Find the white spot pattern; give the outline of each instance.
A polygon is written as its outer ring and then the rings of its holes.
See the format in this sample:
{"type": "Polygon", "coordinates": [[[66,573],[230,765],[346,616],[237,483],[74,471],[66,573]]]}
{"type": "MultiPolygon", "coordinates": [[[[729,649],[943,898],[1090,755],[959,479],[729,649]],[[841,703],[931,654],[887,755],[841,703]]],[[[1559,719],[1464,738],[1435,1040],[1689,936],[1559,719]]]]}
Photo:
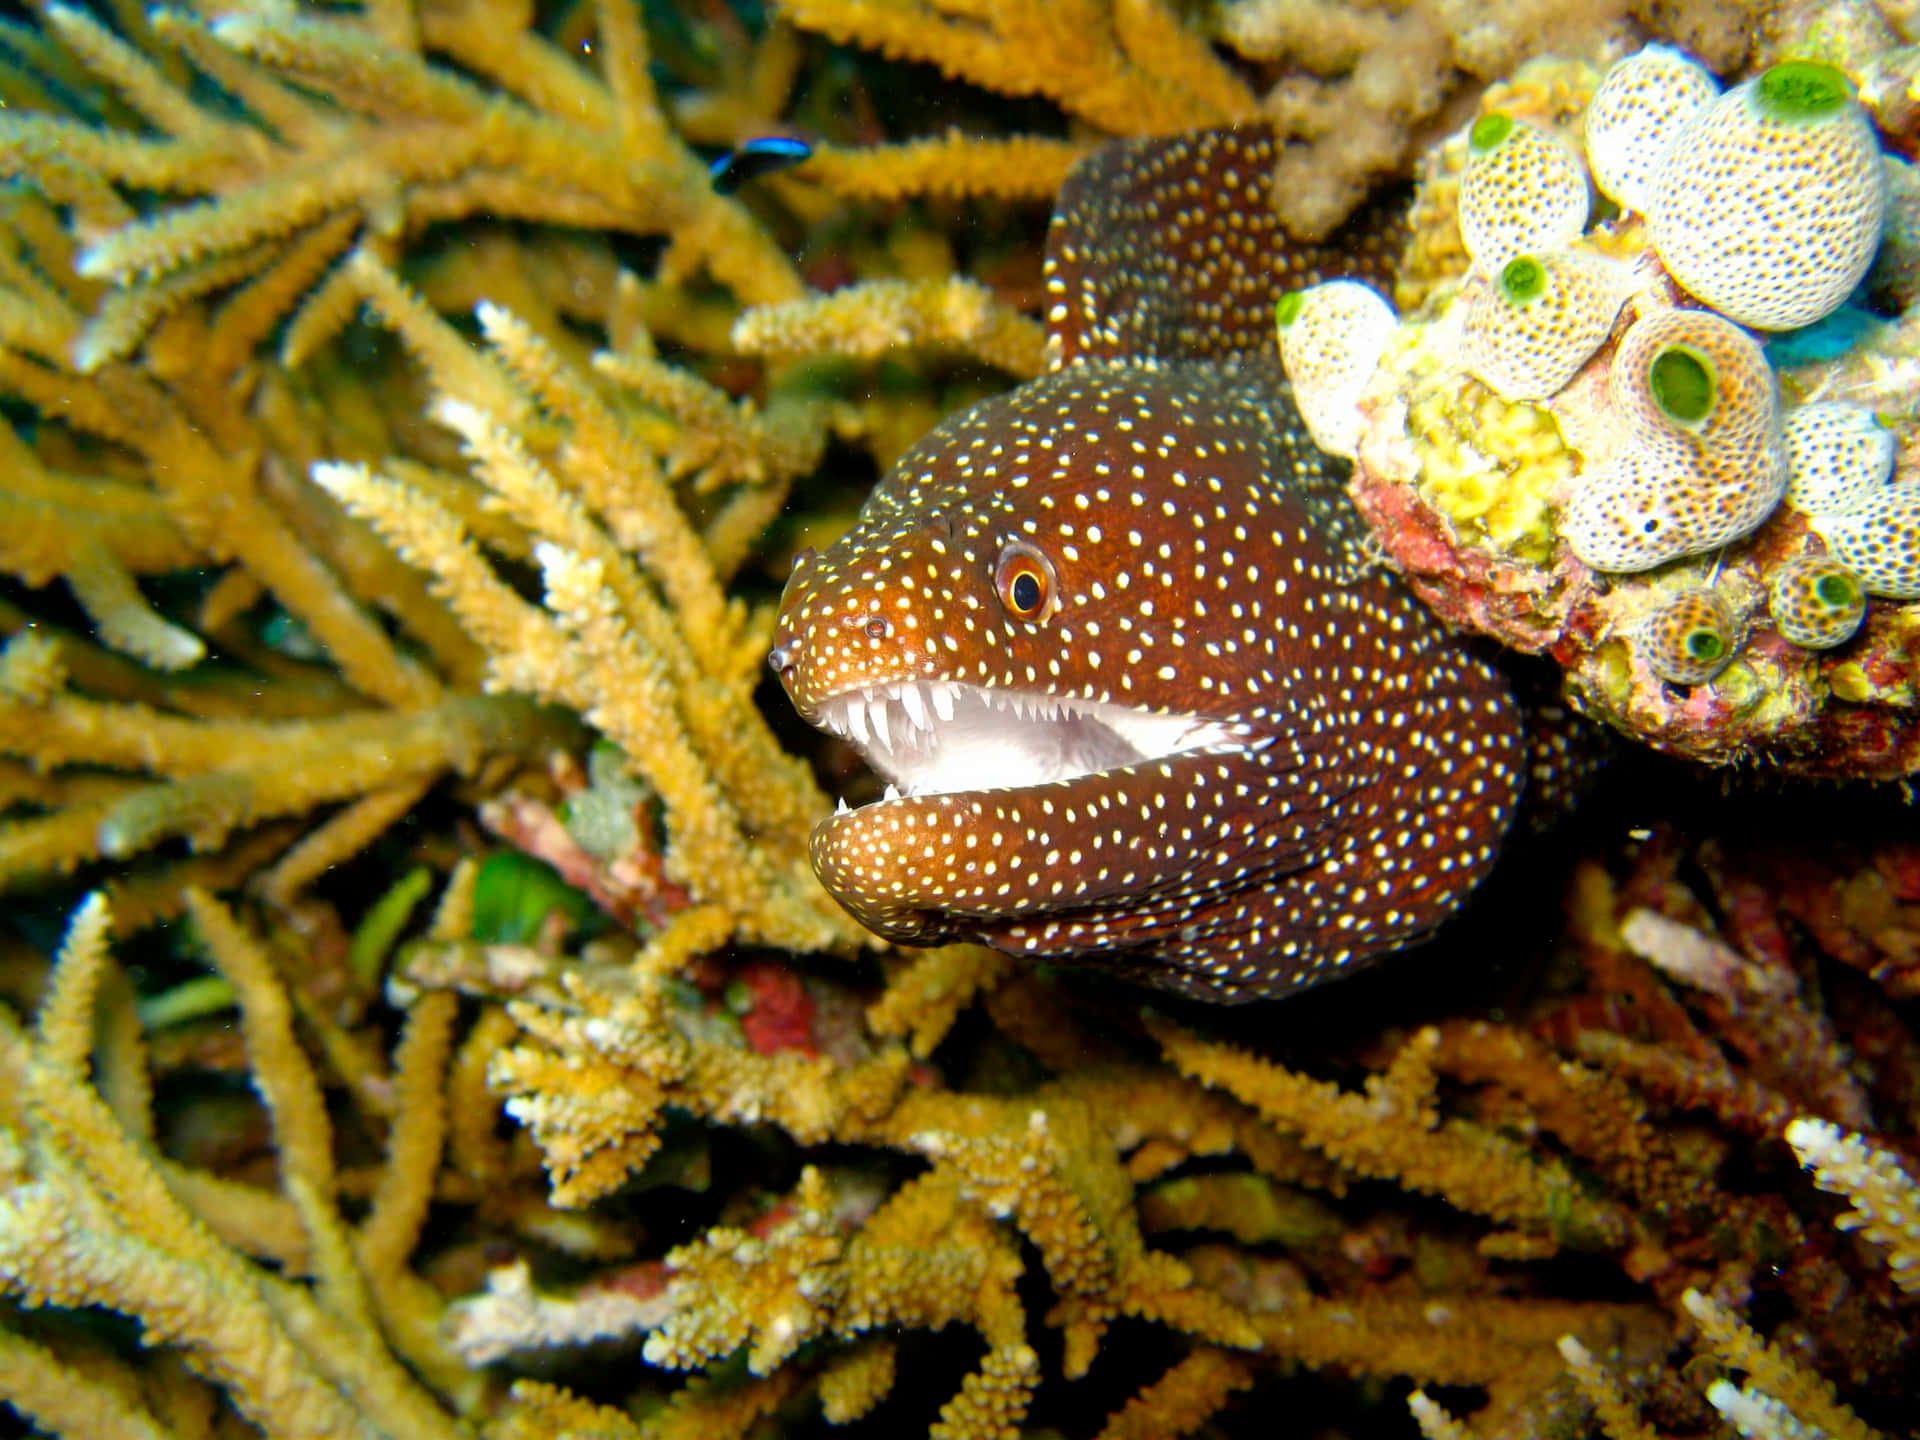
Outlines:
{"type": "MultiPolygon", "coordinates": [[[[1081,348],[1068,366],[951,418],[900,460],[839,543],[798,563],[784,600],[773,660],[802,715],[847,737],[892,784],[885,800],[837,814],[815,830],[812,858],[825,886],[865,924],[902,944],[974,937],[1016,954],[1097,959],[1170,989],[1226,1002],[1282,994],[1416,939],[1454,910],[1493,863],[1525,766],[1516,708],[1496,674],[1456,645],[1392,578],[1361,563],[1358,530],[1337,478],[1307,438],[1272,364],[1101,357],[1086,336],[1170,334],[1150,316],[1112,325],[1085,214],[1058,221],[1049,284],[1074,274],[1081,348]],[[1045,605],[995,584],[1013,545],[1044,557],[1045,605]]],[[[1197,140],[1146,141],[1158,184],[1188,196],[1170,153],[1197,140]]],[[[1212,277],[1208,302],[1258,303],[1253,281],[1212,277]]],[[[1179,218],[1188,245],[1206,207],[1195,197],[1179,218]]],[[[1220,140],[1198,162],[1222,164],[1220,140]]]]}

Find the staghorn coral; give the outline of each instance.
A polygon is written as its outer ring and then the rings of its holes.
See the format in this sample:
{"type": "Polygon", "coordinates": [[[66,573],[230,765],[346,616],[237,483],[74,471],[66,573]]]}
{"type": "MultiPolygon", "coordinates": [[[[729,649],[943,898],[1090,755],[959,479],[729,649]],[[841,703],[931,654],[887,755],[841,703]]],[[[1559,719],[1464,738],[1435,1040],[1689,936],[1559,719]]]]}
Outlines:
{"type": "MultiPolygon", "coordinates": [[[[289,1238],[268,1241],[258,1196],[247,1220],[232,1182],[177,1171],[124,1126],[125,1061],[102,1040],[94,1091],[73,1068],[93,1040],[90,993],[114,993],[102,901],[81,910],[43,1006],[36,1038],[8,1041],[23,1076],[7,1214],[24,1249],[5,1250],[11,1283],[55,1302],[78,1293],[27,1261],[51,1222],[29,1204],[72,1155],[115,1205],[113,1225],[136,1225],[168,1286],[204,1269],[237,1295],[265,1286],[277,1305],[369,1306],[434,1394],[403,1388],[375,1354],[340,1355],[335,1331],[302,1329],[285,1359],[255,1358],[262,1342],[189,1318],[169,1328],[272,1433],[301,1433],[298,1410],[277,1408],[305,1379],[357,1365],[347,1397],[380,1394],[379,1433],[439,1434],[438,1406],[471,1407],[502,1437],[586,1413],[562,1388],[475,1389],[460,1365],[642,1331],[653,1364],[701,1369],[742,1349],[755,1380],[685,1387],[643,1425],[612,1414],[595,1424],[621,1434],[729,1433],[815,1389],[829,1413],[850,1418],[882,1404],[904,1362],[867,1338],[959,1322],[979,1331],[988,1349],[934,1427],[939,1435],[996,1434],[1028,1412],[1046,1383],[1016,1281],[1024,1236],[1045,1272],[1068,1374],[1097,1374],[1112,1320],[1129,1314],[1206,1342],[1112,1417],[1116,1435],[1189,1427],[1238,1391],[1258,1398],[1287,1361],[1487,1390],[1477,1426],[1499,1434],[1568,1412],[1556,1351],[1604,1357],[1670,1425],[1672,1396],[1651,1382],[1673,1337],[1658,1308],[1563,1300],[1521,1282],[1527,1265],[1570,1245],[1611,1259],[1667,1303],[1689,1284],[1739,1292],[1762,1281],[1745,1249],[1800,1244],[1802,1257],[1768,1288],[1809,1305],[1797,1322],[1839,1344],[1849,1318],[1818,1301],[1846,1254],[1816,1240],[1808,1197],[1723,1188],[1724,1153],[1690,1151],[1679,1128],[1653,1123],[1638,1084],[1568,1057],[1607,1031],[1540,1012],[1534,1034],[1509,1022],[1453,1022],[1400,1043],[1362,1097],[1157,1021],[1150,1028],[1182,1068],[1227,1094],[1071,1040],[1071,1070],[1013,1094],[954,1090],[856,1019],[850,1031],[815,1004],[799,1029],[737,1031],[715,1021],[718,978],[693,989],[654,966],[579,957],[545,999],[508,1005],[526,1035],[488,1067],[543,1149],[568,1206],[659,1166],[667,1117],[678,1109],[716,1127],[773,1126],[831,1163],[657,1260],[620,1260],[571,1295],[530,1284],[524,1261],[435,1324],[446,1302],[407,1267],[430,1196],[488,1229],[507,1225],[530,1260],[549,1247],[595,1254],[559,1213],[510,1208],[502,1179],[524,1195],[527,1156],[495,1161],[491,1190],[466,1188],[476,1161],[450,1122],[460,1043],[449,994],[425,990],[394,1058],[389,1167],[373,1189],[348,1188],[283,989],[260,943],[212,900],[194,895],[195,923],[238,996],[261,1088],[278,1131],[289,1238]],[[1142,1182],[1201,1155],[1233,1160],[1272,1182],[1325,1192],[1314,1223],[1167,1251],[1144,1245],[1142,1182]],[[1362,1177],[1443,1196],[1465,1223],[1432,1228],[1415,1251],[1398,1203],[1346,1188],[1362,1177]],[[311,1257],[314,1288],[285,1294],[227,1245],[311,1257]],[[923,1158],[931,1168],[903,1181],[848,1162],[849,1147],[923,1158]],[[1257,1278],[1275,1242],[1325,1297],[1257,1278]],[[139,1202],[164,1175],[197,1221],[139,1202]],[[369,1205],[345,1246],[338,1209],[352,1194],[369,1205]],[[1496,1132],[1518,1105],[1538,1128],[1531,1140],[1496,1132]],[[218,1235],[187,1243],[165,1225],[207,1225],[218,1235]],[[1721,1226],[1748,1237],[1728,1260],[1721,1226]],[[1577,1180],[1560,1150],[1591,1168],[1577,1180]]],[[[1804,1016],[1789,958],[1749,901],[1750,860],[1707,857],[1733,939],[1705,934],[1698,901],[1669,880],[1678,850],[1653,846],[1615,892],[1586,880],[1575,902],[1591,992],[1557,1001],[1562,1017],[1634,985],[1621,936],[1663,955],[1702,950],[1688,972],[1743,1002],[1705,1015],[1732,1055],[1787,1056],[1771,1027],[1804,1016]],[[1634,896],[1663,908],[1622,915],[1634,896]]],[[[1714,1346],[1803,1418],[1827,1391],[1761,1376],[1730,1319],[1715,1319],[1714,1346]]],[[[1792,1062],[1768,1077],[1798,1104],[1853,1119],[1864,1096],[1836,1105],[1792,1062]]],[[[441,900],[433,934],[451,940],[475,916],[470,867],[441,900]]],[[[1635,1021],[1678,1026],[1669,1050],[1718,1053],[1669,998],[1635,1021]]],[[[139,1316],[159,1299],[107,1270],[92,1295],[139,1316]]],[[[25,1340],[43,1377],[77,1361],[58,1332],[25,1340]]],[[[905,969],[875,1019],[930,996],[925,981],[905,969]]],[[[1239,1231],[1231,1216],[1186,1210],[1180,1229],[1239,1231]]],[[[22,1384],[8,1394],[38,1415],[59,1415],[22,1384]]],[[[1068,1001],[1028,985],[1024,1010],[1068,1001]]],[[[61,1209],[97,1204],[62,1190],[61,1209]]]]}
{"type": "MultiPolygon", "coordinates": [[[[945,405],[1034,366],[1033,230],[991,197],[1040,200],[1075,149],[995,136],[865,147],[850,123],[815,164],[725,203],[703,191],[688,143],[726,144],[789,117],[839,126],[810,95],[850,84],[858,113],[889,71],[712,9],[651,35],[617,2],[548,13],[380,0],[362,10],[217,7],[106,22],[69,8],[4,33],[12,190],[0,230],[0,381],[9,396],[4,657],[6,874],[23,926],[97,881],[52,965],[9,931],[0,974],[0,1397],[47,1433],[722,1436],[831,1422],[874,1434],[1177,1434],[1334,1398],[1351,1430],[1377,1425],[1376,1386],[1438,1386],[1476,1434],[1566,1433],[1583,1422],[1567,1335],[1668,1433],[1707,1434],[1712,1355],[1790,1408],[1801,1393],[1717,1338],[1688,1355],[1679,1299],[1691,1285],[1762,1318],[1779,1353],[1873,1419],[1913,1328],[1876,1253],[1849,1248],[1777,1139],[1799,1113],[1869,1134],[1912,1169],[1911,1033],[1876,997],[1915,989],[1913,860],[1897,847],[1780,859],[1656,844],[1579,872],[1571,959],[1496,1016],[1453,996],[1412,1024],[1258,1039],[1195,1011],[1141,1025],[1133,996],[1073,988],[971,946],[911,956],[871,948],[810,885],[800,845],[824,799],[752,701],[768,613],[769,517],[810,480],[799,542],[845,518],[844,471],[893,454],[945,405]],[[928,345],[878,364],[836,333],[928,345]],[[837,194],[908,203],[851,220],[837,194]],[[658,235],[657,256],[582,232],[658,235]],[[503,842],[552,866],[496,865],[503,842]]],[[[1249,71],[1224,67],[1170,7],[1078,6],[1073,27],[1003,6],[992,84],[1027,64],[1073,115],[1138,125],[1149,93],[1179,116],[1236,114],[1249,71]]],[[[899,8],[921,33],[981,42],[963,7],[899,8]]],[[[792,7],[878,39],[879,7],[792,7]]],[[[1429,45],[1368,62],[1431,72],[1429,45]]],[[[831,746],[818,770],[857,786],[831,746]]]]}
{"type": "MultiPolygon", "coordinates": [[[[340,1219],[314,1199],[344,1189],[314,1079],[263,951],[214,901],[195,895],[196,923],[237,993],[279,1142],[298,1254],[311,1254],[323,1304],[379,1307],[397,1347],[450,1405],[464,1374],[432,1337],[444,1332],[471,1362],[642,1330],[656,1365],[710,1366],[744,1346],[756,1381],[685,1388],[643,1428],[613,1415],[596,1424],[622,1434],[729,1433],[814,1387],[831,1414],[879,1405],[901,1362],[874,1358],[869,1332],[967,1323],[988,1351],[945,1410],[936,1434],[990,1434],[1019,1421],[1043,1379],[1018,1291],[1018,1234],[1035,1246],[1056,1301],[1045,1322],[1065,1332],[1067,1373],[1092,1373],[1113,1318],[1133,1314],[1208,1341],[1113,1417],[1119,1435],[1190,1424],[1237,1392],[1260,1394],[1284,1360],[1487,1389],[1491,1407],[1476,1423],[1499,1431],[1564,1411],[1554,1348],[1613,1357],[1646,1403],[1645,1369],[1671,1342],[1658,1310],[1517,1296],[1482,1256],[1547,1256],[1565,1243],[1612,1257],[1659,1295],[1691,1283],[1740,1288],[1760,1279],[1746,1261],[1725,1261],[1717,1227],[1800,1235],[1780,1195],[1722,1190],[1716,1168],[1650,1119],[1633,1082],[1572,1061],[1551,1034],[1581,1047],[1602,1031],[1479,1021],[1426,1030],[1402,1045],[1362,1098],[1155,1021],[1154,1032],[1183,1068],[1255,1103],[1253,1109],[1149,1065],[1071,1043],[1076,1068],[1021,1093],[956,1092],[881,1039],[828,1035],[822,1011],[758,1051],[713,1018],[710,1003],[655,968],[580,957],[548,999],[509,1005],[527,1039],[493,1057],[492,1071],[556,1171],[562,1202],[579,1205],[659,1163],[665,1116],[679,1109],[719,1127],[771,1125],[838,1161],[804,1170],[798,1192],[653,1261],[623,1261],[574,1297],[533,1290],[524,1273],[457,1307],[451,1332],[429,1323],[443,1306],[405,1266],[431,1193],[491,1224],[517,1223],[529,1256],[566,1241],[557,1216],[508,1218],[503,1194],[461,1189],[470,1161],[436,1101],[458,1039],[446,993],[424,992],[394,1062],[393,1160],[350,1247],[366,1281],[332,1261],[340,1219]],[[1145,1248],[1138,1185],[1189,1156],[1237,1157],[1263,1176],[1328,1192],[1315,1224],[1267,1234],[1332,1293],[1262,1292],[1259,1250],[1145,1248]],[[1346,1192],[1346,1177],[1389,1180],[1495,1221],[1426,1240],[1443,1248],[1414,1267],[1392,1207],[1346,1192]],[[847,1166],[847,1145],[924,1158],[932,1168],[901,1184],[847,1166]],[[1479,1090],[1483,1121],[1448,1113],[1441,1077],[1479,1090]],[[1495,1133],[1517,1103],[1552,1144],[1495,1133]],[[1554,1146],[1595,1169],[1576,1182],[1554,1146]],[[1313,1165],[1287,1138],[1303,1140],[1333,1163],[1313,1165]],[[458,1169],[428,1184],[438,1153],[458,1169]],[[591,1186],[575,1155],[596,1158],[591,1186]]],[[[1703,934],[1696,900],[1660,879],[1679,856],[1657,846],[1619,888],[1668,912],[1653,928],[1588,882],[1577,927],[1597,997],[1631,986],[1618,933],[1664,955],[1688,946],[1725,957],[1690,972],[1744,1000],[1712,1021],[1735,1053],[1787,1054],[1764,1026],[1801,1014],[1788,961],[1748,903],[1746,862],[1709,859],[1735,941],[1703,934]]],[[[11,1043],[31,1078],[44,1051],[52,1107],[92,1093],[60,1054],[82,1054],[92,1035],[80,993],[105,987],[107,907],[96,899],[77,918],[33,1043],[11,1043]]],[[[296,1416],[245,1390],[258,1364],[234,1337],[189,1328],[168,1333],[218,1359],[213,1372],[275,1432],[300,1432],[296,1416]]],[[[76,1128],[37,1129],[30,1086],[12,1204],[24,1207],[76,1128]]],[[[147,1241],[186,1273],[205,1266],[247,1295],[263,1280],[233,1253],[164,1232],[147,1241]]],[[[564,1390],[520,1383],[489,1424],[505,1437],[577,1412],[564,1390]]],[[[237,1226],[221,1189],[183,1188],[187,1203],[236,1244],[263,1244],[258,1220],[237,1226]]],[[[114,1139],[112,1194],[139,1194],[156,1159],[138,1140],[114,1139]]],[[[446,891],[433,932],[447,940],[473,922],[471,879],[446,891]]],[[[74,1294],[22,1262],[12,1281],[47,1299],[74,1294]]],[[[108,1278],[99,1298],[142,1314],[148,1293],[108,1278]]],[[[1809,1303],[1840,1254],[1809,1243],[1809,1303]]],[[[293,1372],[345,1362],[307,1335],[293,1372]]],[[[1775,1075],[1799,1104],[1815,1102],[1804,1063],[1775,1075]]],[[[123,1063],[104,1051],[95,1065],[102,1094],[119,1091],[123,1063]]],[[[928,994],[923,977],[899,973],[908,1004],[928,994]]],[[[1022,1008],[1067,1002],[1030,986],[1022,1008]]],[[[1232,1228],[1189,1211],[1182,1227],[1232,1228]]],[[[45,1365],[71,1362],[54,1335],[45,1365]]],[[[388,1433],[401,1401],[382,1395],[388,1433]]]]}
{"type": "Polygon", "coordinates": [[[1803,1164],[1815,1170],[1820,1188],[1845,1195],[1851,1202],[1851,1212],[1839,1221],[1840,1229],[1861,1229],[1868,1239],[1888,1247],[1888,1262],[1898,1286],[1910,1292],[1920,1287],[1920,1189],[1891,1154],[1876,1150],[1857,1135],[1846,1134],[1829,1122],[1802,1116],[1789,1124],[1784,1134],[1803,1164]]]}

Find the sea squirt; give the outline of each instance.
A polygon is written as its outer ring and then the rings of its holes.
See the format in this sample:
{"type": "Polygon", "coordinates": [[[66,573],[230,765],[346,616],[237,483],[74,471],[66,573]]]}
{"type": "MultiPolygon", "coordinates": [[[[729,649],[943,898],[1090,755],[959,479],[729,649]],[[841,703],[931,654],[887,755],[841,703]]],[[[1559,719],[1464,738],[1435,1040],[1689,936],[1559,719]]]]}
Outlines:
{"type": "Polygon", "coordinates": [[[1247,127],[1114,144],[1081,164],[1064,188],[1048,242],[1050,373],[948,419],[899,461],[839,542],[796,563],[770,659],[804,718],[848,739],[890,783],[887,798],[828,818],[813,834],[812,859],[823,883],[858,919],[896,943],[978,939],[1014,954],[1088,960],[1203,999],[1244,1002],[1310,985],[1421,937],[1457,908],[1493,863],[1525,771],[1519,714],[1498,674],[1463,649],[1368,553],[1338,463],[1313,447],[1276,362],[1271,316],[1279,294],[1330,277],[1377,278],[1395,233],[1386,212],[1363,214],[1325,249],[1291,246],[1280,234],[1266,190],[1274,153],[1270,130],[1247,127]]]}

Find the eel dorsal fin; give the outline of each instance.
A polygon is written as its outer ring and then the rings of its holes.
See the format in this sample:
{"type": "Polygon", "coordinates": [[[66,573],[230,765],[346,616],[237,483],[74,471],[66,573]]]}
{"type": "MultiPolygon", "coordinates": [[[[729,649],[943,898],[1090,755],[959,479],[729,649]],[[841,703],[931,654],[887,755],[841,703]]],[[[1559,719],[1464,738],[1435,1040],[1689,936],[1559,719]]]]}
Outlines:
{"type": "Polygon", "coordinates": [[[1338,277],[1369,279],[1386,288],[1403,230],[1398,199],[1372,201],[1325,242],[1305,245],[1287,237],[1271,202],[1272,173],[1279,143],[1270,124],[1252,124],[1109,144],[1074,167],[1059,195],[1046,249],[1047,319],[1054,367],[1083,361],[1154,361],[1231,360],[1266,354],[1273,348],[1273,304],[1288,289],[1338,277]]]}

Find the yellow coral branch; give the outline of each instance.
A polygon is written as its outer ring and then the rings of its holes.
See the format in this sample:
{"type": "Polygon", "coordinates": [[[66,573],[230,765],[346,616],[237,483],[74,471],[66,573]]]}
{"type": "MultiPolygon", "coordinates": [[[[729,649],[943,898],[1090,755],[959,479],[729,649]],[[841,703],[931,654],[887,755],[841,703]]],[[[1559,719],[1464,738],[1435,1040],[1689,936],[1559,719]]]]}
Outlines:
{"type": "MultiPolygon", "coordinates": [[[[1121,47],[1112,8],[1101,0],[1049,0],[1046,4],[963,5],[947,0],[784,0],[781,13],[793,24],[828,35],[832,39],[934,64],[947,74],[1009,95],[1044,95],[1114,134],[1166,133],[1230,120],[1206,97],[1137,67],[1121,47]]],[[[1178,33],[1178,23],[1169,16],[1151,22],[1162,37],[1178,33]]],[[[1136,36],[1149,22],[1136,17],[1128,28],[1136,36]]],[[[1145,0],[1157,8],[1163,0],[1145,0]]]]}
{"type": "Polygon", "coordinates": [[[890,1037],[909,1036],[910,1047],[916,1058],[925,1059],[932,1054],[961,1012],[981,991],[992,989],[1015,966],[1012,958],[1001,952],[977,945],[955,945],[918,952],[908,964],[891,977],[886,992],[867,1009],[867,1022],[875,1034],[890,1037]]]}
{"type": "Polygon", "coordinates": [[[198,663],[206,655],[205,646],[196,635],[163,619],[143,597],[134,579],[112,552],[102,547],[77,547],[69,554],[64,574],[73,596],[87,614],[102,642],[162,670],[184,669],[198,663]]]}
{"type": "Polygon", "coordinates": [[[1097,1440],[1168,1440],[1189,1434],[1207,1422],[1236,1391],[1247,1389],[1255,1377],[1246,1361],[1230,1352],[1202,1346],[1180,1360],[1161,1377],[1130,1400],[1123,1410],[1110,1417],[1097,1440]]]}
{"type": "Polygon", "coordinates": [[[995,196],[1007,199],[1046,200],[1056,193],[1073,164],[1090,151],[1084,144],[1035,136],[976,138],[952,129],[938,138],[856,148],[820,145],[798,173],[843,197],[870,200],[894,200],[921,195],[962,196],[995,196]]]}
{"type": "Polygon", "coordinates": [[[176,834],[186,834],[202,849],[215,847],[233,829],[452,769],[471,774],[488,755],[536,752],[563,741],[569,732],[561,719],[510,699],[461,697],[431,710],[349,715],[333,721],[265,723],[195,721],[61,694],[42,705],[0,697],[0,747],[48,764],[81,763],[118,766],[178,777],[167,783],[104,792],[72,802],[52,816],[0,825],[0,885],[105,854],[124,859],[176,834]]]}
{"type": "Polygon", "coordinates": [[[1879,1434],[1839,1401],[1831,1382],[1790,1358],[1777,1344],[1764,1340],[1727,1307],[1711,1297],[1690,1289],[1682,1297],[1682,1306],[1697,1325],[1705,1345],[1731,1365],[1745,1371],[1754,1386],[1786,1405],[1799,1420],[1814,1426],[1833,1440],[1882,1440],[1879,1434]]]}
{"type": "Polygon", "coordinates": [[[274,903],[285,905],[326,872],[349,860],[414,809],[433,782],[433,776],[422,776],[399,784],[372,791],[313,828],[258,879],[258,894],[274,903]]]}
{"type": "MultiPolygon", "coordinates": [[[[0,1398],[46,1433],[95,1440],[172,1440],[172,1434],[145,1408],[113,1388],[99,1385],[97,1375],[85,1375],[65,1364],[54,1350],[0,1328],[0,1398]]],[[[135,1389],[130,1375],[125,1389],[135,1389]]]]}
{"type": "Polygon", "coordinates": [[[1861,1136],[1844,1132],[1830,1122],[1803,1115],[1790,1122],[1783,1133],[1802,1164],[1812,1170],[1820,1189],[1847,1197],[1851,1209],[1836,1222],[1840,1230],[1859,1230],[1866,1239],[1884,1247],[1895,1284],[1908,1293],[1920,1292],[1920,1187],[1890,1152],[1870,1146],[1861,1136]]]}
{"type": "Polygon", "coordinates": [[[831,1361],[820,1377],[818,1385],[823,1414],[830,1424],[845,1425],[863,1417],[884,1400],[893,1387],[897,1364],[897,1346],[890,1339],[876,1338],[864,1342],[831,1361]]]}
{"type": "Polygon", "coordinates": [[[1593,1408],[1607,1440],[1660,1440],[1655,1431],[1642,1419],[1613,1376],[1574,1335],[1560,1337],[1557,1348],[1582,1394],[1593,1408]]]}
{"type": "MultiPolygon", "coordinates": [[[[182,1348],[202,1371],[223,1384],[241,1412],[277,1434],[304,1440],[386,1436],[393,1440],[454,1440],[455,1428],[393,1360],[374,1330],[343,1327],[300,1288],[246,1265],[181,1207],[142,1148],[120,1129],[83,1074],[93,997],[108,961],[104,939],[111,917],[97,898],[82,908],[63,954],[27,1067],[28,1127],[24,1135],[0,1129],[0,1285],[40,1302],[77,1307],[97,1305],[131,1315],[144,1325],[150,1342],[182,1348]]],[[[257,1035],[269,1046],[292,1040],[273,1013],[284,1013],[285,995],[241,939],[222,933],[218,947],[234,964],[244,1005],[265,1005],[257,1035]]],[[[311,1220],[330,1209],[297,1174],[289,1185],[316,1242],[338,1232],[338,1221],[315,1232],[311,1220]]],[[[310,1073],[296,1046],[278,1054],[279,1074],[310,1073]]],[[[221,926],[224,914],[205,908],[201,917],[221,926]]]]}
{"type": "Polygon", "coordinates": [[[977,281],[957,277],[938,281],[879,280],[863,282],[826,296],[748,310],[734,328],[733,341],[745,353],[778,356],[825,352],[871,358],[899,348],[930,344],[954,346],[1025,379],[1044,369],[1045,334],[1035,322],[1008,307],[977,281]]]}
{"type": "MultiPolygon", "coordinates": [[[[1428,1100],[1414,1093],[1396,1096],[1385,1080],[1370,1082],[1367,1095],[1346,1093],[1224,1045],[1209,1044],[1163,1021],[1149,1026],[1170,1060],[1186,1075],[1228,1091],[1257,1108],[1271,1122],[1294,1133],[1359,1175],[1393,1178],[1411,1190],[1441,1195],[1456,1206],[1503,1222],[1546,1231],[1586,1245],[1618,1246],[1627,1236],[1627,1217],[1615,1202],[1586,1193],[1559,1161],[1544,1159],[1488,1130],[1457,1120],[1439,1121],[1425,1110],[1428,1100]]],[[[1437,1032],[1406,1047],[1397,1063],[1409,1061],[1424,1069],[1424,1054],[1439,1042],[1437,1032]]]]}

